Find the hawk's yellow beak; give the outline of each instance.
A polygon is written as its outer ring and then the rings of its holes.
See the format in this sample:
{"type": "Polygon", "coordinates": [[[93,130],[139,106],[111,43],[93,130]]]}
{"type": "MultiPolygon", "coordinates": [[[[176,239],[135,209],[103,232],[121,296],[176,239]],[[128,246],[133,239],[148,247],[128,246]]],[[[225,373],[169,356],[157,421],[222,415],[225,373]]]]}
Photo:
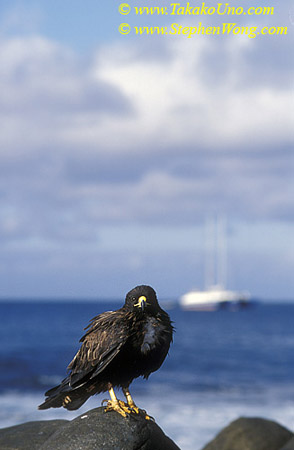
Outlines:
{"type": "Polygon", "coordinates": [[[145,307],[147,304],[147,298],[145,296],[141,296],[140,298],[139,296],[138,303],[133,306],[140,307],[144,312],[145,307]]]}

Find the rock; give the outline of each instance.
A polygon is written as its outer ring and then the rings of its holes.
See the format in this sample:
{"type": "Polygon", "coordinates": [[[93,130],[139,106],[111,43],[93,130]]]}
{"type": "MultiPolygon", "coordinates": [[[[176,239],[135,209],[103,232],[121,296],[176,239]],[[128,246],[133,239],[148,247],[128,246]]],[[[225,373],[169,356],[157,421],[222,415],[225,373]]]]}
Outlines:
{"type": "Polygon", "coordinates": [[[44,442],[62,426],[69,422],[66,420],[51,420],[49,421],[45,421],[29,422],[3,429],[0,429],[0,449],[3,450],[19,450],[17,449],[28,450],[39,449],[44,442]]]}
{"type": "Polygon", "coordinates": [[[124,418],[115,412],[104,413],[104,408],[99,408],[93,409],[71,421],[50,421],[32,422],[1,430],[0,431],[0,450],[101,450],[179,450],[179,448],[172,440],[167,437],[156,423],[151,420],[146,420],[144,416],[134,414],[124,418]]]}
{"type": "Polygon", "coordinates": [[[291,439],[289,439],[291,440],[287,442],[286,445],[285,445],[279,450],[294,450],[294,437],[291,439]]]}
{"type": "Polygon", "coordinates": [[[294,448],[285,446],[294,436],[290,431],[277,423],[272,421],[259,418],[239,418],[233,422],[219,433],[216,438],[206,445],[202,450],[283,450],[289,450],[294,448]]]}

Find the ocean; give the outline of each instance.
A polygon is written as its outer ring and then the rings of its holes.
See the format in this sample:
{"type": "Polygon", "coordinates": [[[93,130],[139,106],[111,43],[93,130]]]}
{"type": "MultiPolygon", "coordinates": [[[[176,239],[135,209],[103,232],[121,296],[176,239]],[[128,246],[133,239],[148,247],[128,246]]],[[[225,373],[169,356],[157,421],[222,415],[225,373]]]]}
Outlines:
{"type": "MultiPolygon", "coordinates": [[[[277,303],[258,303],[246,309],[234,312],[224,310],[216,312],[184,312],[178,306],[168,310],[176,329],[173,345],[161,369],[150,376],[149,380],[137,379],[131,384],[131,392],[138,406],[148,411],[167,435],[173,439],[182,450],[199,450],[231,421],[241,416],[266,418],[275,420],[293,431],[294,425],[294,304],[277,303]]],[[[94,407],[100,406],[102,400],[107,397],[107,393],[91,398],[80,410],[72,412],[61,409],[38,411],[37,407],[43,400],[45,390],[59,383],[66,373],[66,367],[79,347],[79,339],[83,334],[83,329],[91,318],[103,311],[121,307],[121,302],[85,301],[1,301],[0,309],[0,428],[28,421],[60,418],[71,419],[94,407]]]]}

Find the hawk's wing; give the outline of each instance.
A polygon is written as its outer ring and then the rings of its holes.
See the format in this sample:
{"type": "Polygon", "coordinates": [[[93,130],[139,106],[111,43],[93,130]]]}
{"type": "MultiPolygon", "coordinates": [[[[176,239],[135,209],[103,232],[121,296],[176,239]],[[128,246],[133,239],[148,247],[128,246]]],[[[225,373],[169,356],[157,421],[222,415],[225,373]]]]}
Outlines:
{"type": "Polygon", "coordinates": [[[107,365],[114,359],[128,338],[128,327],[125,318],[125,314],[119,310],[113,312],[111,311],[103,313],[93,319],[88,327],[89,329],[85,335],[81,339],[82,345],[74,358],[69,365],[67,369],[71,371],[70,378],[70,386],[75,388],[102,372],[107,365]]]}

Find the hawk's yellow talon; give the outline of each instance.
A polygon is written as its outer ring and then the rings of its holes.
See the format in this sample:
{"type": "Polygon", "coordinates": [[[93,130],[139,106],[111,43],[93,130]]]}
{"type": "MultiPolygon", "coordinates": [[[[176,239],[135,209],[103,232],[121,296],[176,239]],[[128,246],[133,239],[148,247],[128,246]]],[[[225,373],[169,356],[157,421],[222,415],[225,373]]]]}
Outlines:
{"type": "Polygon", "coordinates": [[[111,401],[113,400],[109,400],[106,407],[104,411],[107,412],[111,411],[115,411],[124,417],[128,417],[126,416],[128,415],[120,405],[118,401],[116,402],[111,401]]]}
{"type": "Polygon", "coordinates": [[[155,419],[154,418],[150,416],[145,412],[145,419],[148,420],[155,422],[155,419]]]}
{"type": "MultiPolygon", "coordinates": [[[[135,404],[128,389],[123,387],[123,392],[126,398],[127,403],[121,400],[118,400],[116,396],[112,387],[110,387],[109,392],[111,400],[107,401],[106,407],[104,411],[106,412],[111,411],[115,411],[124,417],[128,416],[132,413],[139,415],[143,415],[146,420],[154,421],[154,419],[146,413],[146,411],[138,408],[135,404]]],[[[103,400],[102,404],[107,400],[103,400]]]]}
{"type": "Polygon", "coordinates": [[[107,412],[112,410],[117,412],[124,417],[127,417],[130,412],[131,412],[128,406],[123,402],[117,399],[117,398],[112,387],[109,389],[109,393],[111,398],[112,399],[107,402],[107,405],[104,411],[107,412]]]}
{"type": "Polygon", "coordinates": [[[128,389],[127,388],[123,388],[123,392],[126,398],[127,402],[128,405],[131,410],[137,414],[139,414],[139,409],[134,402],[128,389]]]}

